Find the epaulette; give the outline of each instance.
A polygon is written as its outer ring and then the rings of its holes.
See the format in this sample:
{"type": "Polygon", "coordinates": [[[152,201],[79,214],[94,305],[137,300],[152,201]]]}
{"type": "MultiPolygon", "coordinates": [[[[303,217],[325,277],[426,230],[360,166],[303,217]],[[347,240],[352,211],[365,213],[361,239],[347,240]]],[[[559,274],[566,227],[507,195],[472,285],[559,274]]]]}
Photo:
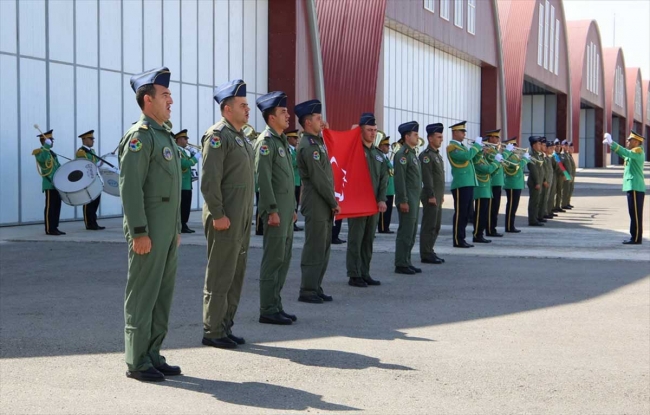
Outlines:
{"type": "Polygon", "coordinates": [[[268,129],[265,133],[264,137],[267,138],[271,138],[272,136],[270,129],[269,131],[268,129]]]}
{"type": "Polygon", "coordinates": [[[318,146],[318,142],[315,141],[313,137],[309,137],[309,141],[310,145],[317,146],[318,146]]]}
{"type": "Polygon", "coordinates": [[[635,148],[631,150],[633,152],[638,154],[643,153],[643,149],[640,147],[635,147],[635,148]]]}
{"type": "Polygon", "coordinates": [[[76,153],[76,156],[79,157],[85,157],[86,153],[83,149],[79,149],[76,153]]]}
{"type": "Polygon", "coordinates": [[[145,120],[144,119],[139,127],[139,129],[146,130],[150,129],[149,128],[149,122],[145,120]]]}
{"type": "Polygon", "coordinates": [[[223,121],[219,121],[215,126],[213,130],[214,133],[219,132],[221,132],[224,127],[225,127],[225,123],[223,121]]]}
{"type": "Polygon", "coordinates": [[[39,153],[43,150],[40,148],[36,149],[34,149],[32,153],[32,155],[36,155],[41,154],[39,153]]]}
{"type": "Polygon", "coordinates": [[[426,153],[430,151],[430,149],[428,146],[424,151],[424,153],[426,153]]]}

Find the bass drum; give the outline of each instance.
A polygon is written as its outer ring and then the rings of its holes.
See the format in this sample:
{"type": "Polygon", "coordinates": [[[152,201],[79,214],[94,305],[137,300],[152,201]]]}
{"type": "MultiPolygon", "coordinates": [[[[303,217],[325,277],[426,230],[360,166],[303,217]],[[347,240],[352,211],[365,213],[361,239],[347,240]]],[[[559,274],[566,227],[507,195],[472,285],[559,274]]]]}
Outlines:
{"type": "Polygon", "coordinates": [[[108,194],[116,197],[120,197],[119,186],[119,160],[118,156],[112,153],[101,156],[101,158],[111,163],[114,167],[110,166],[104,162],[101,162],[99,169],[100,174],[103,180],[103,191],[108,194]]]}
{"type": "Polygon", "coordinates": [[[56,172],[53,178],[53,184],[59,193],[63,202],[72,206],[79,206],[87,204],[96,199],[101,194],[103,187],[102,179],[95,164],[88,160],[84,159],[76,159],[68,162],[61,166],[56,172]]]}

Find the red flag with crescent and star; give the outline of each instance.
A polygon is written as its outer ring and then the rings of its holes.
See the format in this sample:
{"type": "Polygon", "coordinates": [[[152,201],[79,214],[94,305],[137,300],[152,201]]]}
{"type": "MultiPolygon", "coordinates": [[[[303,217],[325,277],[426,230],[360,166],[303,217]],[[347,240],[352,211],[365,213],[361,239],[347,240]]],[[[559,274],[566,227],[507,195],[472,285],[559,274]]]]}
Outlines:
{"type": "Polygon", "coordinates": [[[327,129],[323,130],[323,136],[332,168],[334,181],[335,195],[341,209],[341,213],[335,219],[342,219],[356,217],[370,216],[378,213],[378,208],[362,142],[360,127],[347,131],[335,131],[327,129]]]}

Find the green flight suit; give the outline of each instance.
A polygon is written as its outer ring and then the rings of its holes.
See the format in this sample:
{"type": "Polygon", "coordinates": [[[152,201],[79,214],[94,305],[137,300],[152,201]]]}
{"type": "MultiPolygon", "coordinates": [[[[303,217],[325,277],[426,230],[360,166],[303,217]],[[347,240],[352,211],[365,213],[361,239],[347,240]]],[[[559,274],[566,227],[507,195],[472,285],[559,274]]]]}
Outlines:
{"type": "Polygon", "coordinates": [[[394,158],[394,168],[395,172],[394,176],[396,193],[395,201],[399,214],[399,225],[396,239],[395,262],[395,267],[408,267],[412,266],[411,257],[411,252],[415,242],[418,226],[419,208],[419,204],[422,186],[422,175],[419,160],[414,149],[405,144],[399,149],[394,158]],[[399,210],[399,204],[407,203],[409,207],[409,212],[405,213],[399,210]]]}
{"type": "Polygon", "coordinates": [[[571,167],[570,171],[571,179],[568,183],[568,190],[567,201],[566,205],[571,205],[571,198],[573,194],[575,185],[575,178],[577,171],[577,165],[573,156],[572,153],[568,153],[567,155],[570,160],[569,161],[571,167]]]}
{"type": "Polygon", "coordinates": [[[565,167],[566,171],[570,174],[565,159],[565,153],[562,152],[558,153],[554,153],[559,157],[559,162],[555,161],[558,168],[556,172],[554,183],[554,196],[553,209],[560,209],[562,205],[562,199],[564,183],[566,179],[562,170],[560,167],[560,163],[565,167]]]}
{"type": "Polygon", "coordinates": [[[166,362],[160,354],[160,348],[167,331],[177,267],[177,243],[181,229],[180,216],[181,170],[177,147],[170,128],[159,125],[152,119],[142,114],[139,120],[126,132],[119,145],[120,174],[119,187],[124,213],[123,227],[128,246],[128,275],[125,297],[125,338],[126,354],[125,359],[130,371],[143,371],[151,366],[158,367],[166,362]],[[151,251],[144,255],[137,255],[133,249],[133,238],[148,236],[151,240],[151,251]]]}
{"type": "MultiPolygon", "coordinates": [[[[379,214],[374,215],[362,217],[348,218],[348,234],[346,260],[347,276],[350,278],[361,278],[368,281],[370,277],[370,264],[372,257],[376,228],[379,214]]],[[[389,172],[385,156],[378,148],[371,144],[369,148],[364,143],[363,148],[366,162],[370,176],[376,203],[382,202],[386,202],[386,192],[388,184],[389,172]]]]}
{"type": "Polygon", "coordinates": [[[306,296],[323,294],[322,284],[328,265],[330,253],[333,212],[338,203],[335,197],[333,175],[329,157],[322,137],[309,134],[303,132],[296,151],[296,156],[299,175],[302,183],[301,212],[305,219],[305,241],[301,257],[301,279],[300,296],[306,296]]]}
{"type": "Polygon", "coordinates": [[[293,234],[293,217],[296,205],[294,193],[294,177],[287,139],[284,133],[279,134],[268,127],[259,135],[255,145],[255,165],[259,188],[259,213],[264,226],[263,245],[263,254],[260,271],[260,315],[268,315],[278,313],[283,310],[280,294],[284,284],[289,269],[292,254],[293,234]],[[267,226],[270,213],[278,213],[280,220],[280,225],[276,227],[267,226]]]}
{"type": "Polygon", "coordinates": [[[538,205],[537,218],[544,218],[545,214],[546,207],[548,195],[548,188],[544,186],[545,183],[548,187],[550,174],[548,166],[548,159],[544,151],[538,152],[538,158],[543,162],[540,166],[540,170],[542,177],[542,183],[540,194],[538,201],[538,205]]]}
{"type": "Polygon", "coordinates": [[[238,131],[224,118],[205,132],[202,138],[202,151],[201,190],[204,200],[202,216],[207,244],[208,263],[206,268],[203,298],[203,332],[205,338],[221,338],[230,334],[239,302],[245,276],[250,239],[251,219],[253,214],[254,162],[253,147],[242,131],[238,131]],[[219,231],[214,229],[213,220],[220,219],[226,216],[230,221],[230,229],[219,231]]]}
{"type": "Polygon", "coordinates": [[[423,213],[420,231],[420,258],[424,259],[434,254],[434,247],[441,227],[442,207],[442,202],[444,197],[445,185],[444,161],[438,149],[428,146],[419,156],[422,178],[422,188],[420,198],[423,208],[423,213]],[[429,203],[429,199],[434,197],[437,199],[435,205],[429,203]]]}
{"type": "Polygon", "coordinates": [[[558,177],[559,166],[553,155],[551,155],[546,158],[549,160],[550,169],[549,170],[549,184],[547,201],[545,209],[545,213],[548,215],[552,215],[553,206],[555,197],[556,181],[558,177]]]}
{"type": "Polygon", "coordinates": [[[184,148],[179,147],[179,155],[181,160],[182,178],[182,190],[192,190],[192,173],[191,168],[197,164],[197,159],[193,156],[188,155],[184,148]]]}
{"type": "Polygon", "coordinates": [[[294,176],[294,186],[296,187],[300,187],[301,185],[301,178],[300,178],[298,166],[297,161],[297,149],[290,146],[289,147],[289,151],[293,168],[294,176]]]}
{"type": "Polygon", "coordinates": [[[540,160],[537,152],[531,148],[529,151],[531,161],[527,164],[529,172],[527,183],[529,190],[528,219],[529,224],[537,223],[539,208],[544,176],[542,165],[532,160],[540,160]],[[535,186],[539,186],[538,190],[535,186]]]}
{"type": "Polygon", "coordinates": [[[567,170],[571,176],[571,180],[565,180],[563,184],[562,195],[562,207],[568,206],[570,204],[570,200],[572,191],[572,185],[575,179],[575,163],[572,154],[565,152],[565,166],[567,170]]]}

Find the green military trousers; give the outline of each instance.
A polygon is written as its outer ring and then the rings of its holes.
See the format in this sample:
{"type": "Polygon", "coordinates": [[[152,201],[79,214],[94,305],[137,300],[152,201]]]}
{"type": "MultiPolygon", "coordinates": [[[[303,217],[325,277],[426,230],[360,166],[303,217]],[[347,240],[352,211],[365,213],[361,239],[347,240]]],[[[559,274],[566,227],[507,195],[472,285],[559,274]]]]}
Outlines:
{"type": "Polygon", "coordinates": [[[547,203],[545,209],[545,211],[547,215],[551,215],[553,214],[552,210],[554,205],[556,186],[555,188],[555,183],[558,179],[557,176],[553,176],[549,182],[548,194],[547,203]]]}
{"type": "Polygon", "coordinates": [[[292,210],[290,214],[280,216],[281,223],[279,227],[272,227],[268,225],[268,214],[262,215],[262,219],[264,228],[263,243],[263,255],[260,270],[260,315],[268,315],[277,313],[283,310],[281,298],[281,291],[285,282],[290,265],[292,255],[293,233],[292,210]]]}
{"type": "Polygon", "coordinates": [[[567,180],[566,179],[563,183],[562,194],[562,203],[561,207],[568,206],[570,202],[571,190],[571,186],[573,181],[573,177],[571,181],[567,180]]]}
{"type": "Polygon", "coordinates": [[[537,223],[537,219],[541,217],[538,216],[539,210],[539,206],[540,202],[541,194],[543,187],[544,186],[540,185],[540,190],[536,190],[533,186],[528,185],[529,192],[528,211],[528,223],[530,224],[537,223]]]}
{"type": "Polygon", "coordinates": [[[543,218],[546,214],[546,208],[548,201],[549,192],[550,186],[548,188],[543,186],[543,183],[541,186],[540,192],[540,196],[538,202],[538,207],[537,218],[543,218]]]}
{"type": "Polygon", "coordinates": [[[250,218],[253,212],[247,211],[238,218],[232,217],[230,229],[223,231],[216,231],[213,226],[213,218],[209,214],[203,224],[207,241],[207,248],[208,262],[205,275],[203,311],[203,322],[204,338],[221,338],[230,334],[241,295],[247,262],[247,253],[249,248],[251,227],[250,218]]]}
{"type": "Polygon", "coordinates": [[[300,296],[305,296],[323,294],[322,285],[323,279],[327,269],[329,261],[332,235],[332,217],[317,220],[310,215],[305,217],[305,241],[301,258],[301,279],[300,296]]]}
{"type": "Polygon", "coordinates": [[[350,278],[362,278],[367,281],[370,277],[370,264],[373,252],[373,246],[378,219],[378,214],[369,216],[352,218],[348,218],[348,233],[346,259],[347,276],[350,278]]]}
{"type": "Polygon", "coordinates": [[[441,225],[442,211],[441,207],[432,205],[428,203],[428,200],[422,200],[423,212],[420,234],[420,257],[423,259],[434,253],[434,248],[440,229],[441,225]]]}
{"type": "Polygon", "coordinates": [[[126,288],[124,309],[125,317],[125,360],[130,371],[140,371],[145,370],[152,366],[157,367],[165,363],[164,357],[160,355],[160,348],[168,330],[168,324],[177,268],[177,245],[176,220],[171,220],[171,225],[158,224],[149,217],[149,236],[152,242],[151,252],[144,255],[138,255],[133,250],[133,240],[128,237],[128,276],[126,288]],[[165,227],[173,230],[165,232],[165,227]]]}
{"type": "Polygon", "coordinates": [[[395,267],[407,267],[412,266],[411,257],[411,252],[415,242],[418,228],[419,208],[419,199],[417,202],[409,201],[409,213],[404,213],[400,210],[398,204],[399,218],[399,223],[396,240],[395,261],[395,267]]]}
{"type": "Polygon", "coordinates": [[[554,208],[557,209],[561,208],[562,204],[563,187],[565,180],[562,178],[565,176],[561,175],[563,176],[556,176],[554,182],[554,208]]]}

